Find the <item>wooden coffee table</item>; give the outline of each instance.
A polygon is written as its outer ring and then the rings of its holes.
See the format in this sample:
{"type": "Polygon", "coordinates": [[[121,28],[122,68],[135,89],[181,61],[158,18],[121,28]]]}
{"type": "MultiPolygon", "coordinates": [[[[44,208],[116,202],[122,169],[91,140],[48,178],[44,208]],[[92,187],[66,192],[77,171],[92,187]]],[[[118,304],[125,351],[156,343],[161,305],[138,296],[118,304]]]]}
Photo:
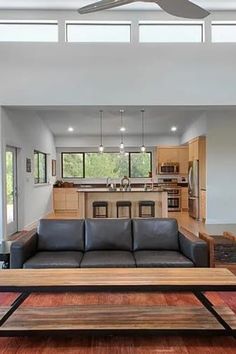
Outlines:
{"type": "Polygon", "coordinates": [[[216,307],[204,296],[204,291],[236,291],[236,278],[229,270],[221,268],[217,269],[205,268],[182,269],[166,268],[161,269],[147,268],[135,268],[133,269],[57,269],[29,270],[21,269],[0,271],[0,292],[20,292],[21,294],[10,307],[0,307],[0,336],[21,336],[39,334],[51,335],[80,334],[84,335],[105,334],[140,334],[193,334],[236,335],[236,316],[228,306],[216,307]],[[167,306],[101,305],[82,305],[47,307],[19,307],[32,292],[89,292],[87,291],[100,292],[158,292],[192,292],[204,306],[167,306]]]}

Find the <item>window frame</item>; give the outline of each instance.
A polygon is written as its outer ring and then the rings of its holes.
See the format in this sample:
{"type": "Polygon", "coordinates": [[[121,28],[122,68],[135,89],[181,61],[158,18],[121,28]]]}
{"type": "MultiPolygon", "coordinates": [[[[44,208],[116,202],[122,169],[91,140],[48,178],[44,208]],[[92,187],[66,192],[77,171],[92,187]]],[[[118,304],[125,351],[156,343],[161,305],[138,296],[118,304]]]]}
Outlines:
{"type": "Polygon", "coordinates": [[[85,153],[83,152],[73,152],[69,151],[71,152],[61,152],[61,175],[62,179],[78,179],[85,178],[85,153]],[[71,154],[76,155],[74,154],[81,155],[82,155],[82,176],[83,177],[79,176],[64,177],[64,172],[63,167],[64,167],[63,155],[69,155],[71,154]]]}
{"type": "MultiPolygon", "coordinates": [[[[133,154],[144,154],[141,152],[129,152],[129,178],[149,178],[148,176],[146,177],[141,177],[143,176],[137,177],[133,177],[131,174],[131,159],[132,161],[131,156],[133,154]]],[[[147,151],[146,153],[145,151],[145,154],[149,154],[149,157],[150,167],[149,171],[152,171],[152,152],[147,151]]]]}
{"type": "MultiPolygon", "coordinates": [[[[85,174],[86,169],[85,162],[85,154],[88,153],[98,153],[97,151],[93,151],[81,152],[80,151],[76,152],[67,152],[63,151],[62,153],[61,151],[61,178],[64,179],[87,179],[85,178],[92,179],[96,179],[96,177],[86,177],[85,174]],[[82,177],[64,177],[63,170],[63,155],[65,154],[78,154],[82,155],[82,159],[83,159],[82,163],[83,165],[83,170],[82,177]]],[[[136,151],[132,151],[128,152],[128,177],[131,178],[137,178],[135,179],[142,178],[149,178],[148,176],[146,177],[141,177],[143,176],[137,177],[132,177],[131,174],[131,155],[134,154],[142,154],[142,152],[136,151]]],[[[144,153],[149,154],[150,166],[150,171],[152,171],[153,159],[152,161],[153,157],[152,151],[147,151],[144,153]]],[[[102,153],[105,154],[113,154],[113,153],[117,154],[120,152],[114,151],[110,151],[102,153]]],[[[101,177],[101,179],[104,178],[104,179],[107,177],[101,177]]],[[[119,179],[119,177],[116,178],[119,179]]]]}
{"type": "Polygon", "coordinates": [[[129,44],[131,43],[132,35],[132,21],[102,21],[90,20],[86,21],[65,21],[65,42],[67,43],[88,44],[129,44]],[[109,26],[122,26],[126,25],[129,26],[129,41],[78,41],[69,41],[68,38],[68,26],[70,26],[71,25],[81,25],[79,26],[87,25],[100,26],[98,25],[109,26]]]}
{"type": "Polygon", "coordinates": [[[203,21],[139,21],[138,26],[138,40],[139,44],[200,44],[205,43],[205,22],[203,21]],[[140,28],[143,24],[147,26],[151,25],[164,26],[168,25],[169,26],[180,25],[189,26],[200,26],[201,28],[201,41],[199,42],[191,42],[171,41],[165,42],[159,41],[141,42],[140,39],[140,28]]]}
{"type": "Polygon", "coordinates": [[[47,176],[48,178],[47,167],[47,162],[48,164],[47,158],[47,154],[43,152],[38,150],[34,150],[34,184],[37,185],[42,184],[46,184],[48,183],[47,176]],[[44,157],[44,161],[45,177],[43,182],[41,181],[40,180],[40,175],[39,170],[40,172],[39,165],[39,155],[43,155],[44,157]],[[36,179],[35,175],[35,156],[37,153],[37,163],[38,175],[36,179]]]}

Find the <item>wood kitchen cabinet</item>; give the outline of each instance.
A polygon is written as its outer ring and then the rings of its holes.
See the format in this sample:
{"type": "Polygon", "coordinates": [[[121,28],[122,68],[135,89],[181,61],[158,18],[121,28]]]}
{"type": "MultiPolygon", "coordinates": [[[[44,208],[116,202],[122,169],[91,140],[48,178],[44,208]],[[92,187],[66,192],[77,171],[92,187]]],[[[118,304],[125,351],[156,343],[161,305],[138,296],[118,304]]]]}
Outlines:
{"type": "Polygon", "coordinates": [[[199,139],[197,138],[189,142],[189,161],[198,160],[199,158],[199,139]]]}
{"type": "Polygon", "coordinates": [[[178,150],[178,159],[180,171],[181,176],[183,174],[188,174],[188,156],[189,154],[188,147],[179,147],[178,150]]]}
{"type": "Polygon", "coordinates": [[[53,199],[54,211],[78,211],[79,205],[78,195],[77,188],[54,188],[53,191],[53,199]]]}
{"type": "Polygon", "coordinates": [[[182,211],[187,211],[188,209],[188,187],[182,187],[181,190],[181,207],[182,211]]]}
{"type": "Polygon", "coordinates": [[[199,188],[202,189],[206,189],[206,138],[204,137],[199,137],[194,139],[189,142],[189,161],[199,160],[199,188]]]}
{"type": "Polygon", "coordinates": [[[176,147],[172,147],[168,148],[158,148],[158,159],[159,163],[174,162],[178,162],[178,152],[176,147]]]}
{"type": "Polygon", "coordinates": [[[204,221],[205,223],[206,217],[206,192],[205,190],[201,190],[200,193],[200,220],[204,221]]]}
{"type": "Polygon", "coordinates": [[[179,174],[187,174],[188,172],[188,146],[176,146],[172,147],[157,147],[156,150],[156,160],[157,174],[158,172],[158,166],[163,163],[169,163],[167,162],[174,163],[179,163],[179,174]]]}

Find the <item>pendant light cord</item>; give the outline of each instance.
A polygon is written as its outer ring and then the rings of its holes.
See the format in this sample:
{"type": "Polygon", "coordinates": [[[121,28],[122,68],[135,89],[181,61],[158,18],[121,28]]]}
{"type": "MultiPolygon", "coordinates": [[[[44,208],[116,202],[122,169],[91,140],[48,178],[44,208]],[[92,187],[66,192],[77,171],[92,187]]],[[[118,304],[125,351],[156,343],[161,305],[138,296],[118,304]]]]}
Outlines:
{"type": "Polygon", "coordinates": [[[144,146],[144,112],[146,111],[142,110],[141,109],[142,117],[142,146],[144,146]]]}
{"type": "Polygon", "coordinates": [[[104,111],[100,110],[100,144],[102,147],[103,143],[103,112],[104,111]]]}
{"type": "MultiPolygon", "coordinates": [[[[120,110],[121,125],[122,128],[123,126],[123,115],[124,111],[122,110],[120,110]]],[[[125,132],[121,131],[121,137],[120,135],[121,143],[122,145],[123,143],[124,137],[124,133],[125,132]]]]}

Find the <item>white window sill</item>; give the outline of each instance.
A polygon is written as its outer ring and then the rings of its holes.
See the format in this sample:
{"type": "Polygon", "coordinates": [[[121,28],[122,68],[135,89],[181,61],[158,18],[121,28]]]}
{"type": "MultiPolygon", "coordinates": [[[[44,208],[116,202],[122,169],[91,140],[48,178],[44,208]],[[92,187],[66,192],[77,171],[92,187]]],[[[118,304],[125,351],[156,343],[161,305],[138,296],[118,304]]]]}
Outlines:
{"type": "Polygon", "coordinates": [[[36,188],[45,186],[49,186],[52,184],[48,183],[37,183],[39,184],[34,184],[35,189],[36,188]]]}

